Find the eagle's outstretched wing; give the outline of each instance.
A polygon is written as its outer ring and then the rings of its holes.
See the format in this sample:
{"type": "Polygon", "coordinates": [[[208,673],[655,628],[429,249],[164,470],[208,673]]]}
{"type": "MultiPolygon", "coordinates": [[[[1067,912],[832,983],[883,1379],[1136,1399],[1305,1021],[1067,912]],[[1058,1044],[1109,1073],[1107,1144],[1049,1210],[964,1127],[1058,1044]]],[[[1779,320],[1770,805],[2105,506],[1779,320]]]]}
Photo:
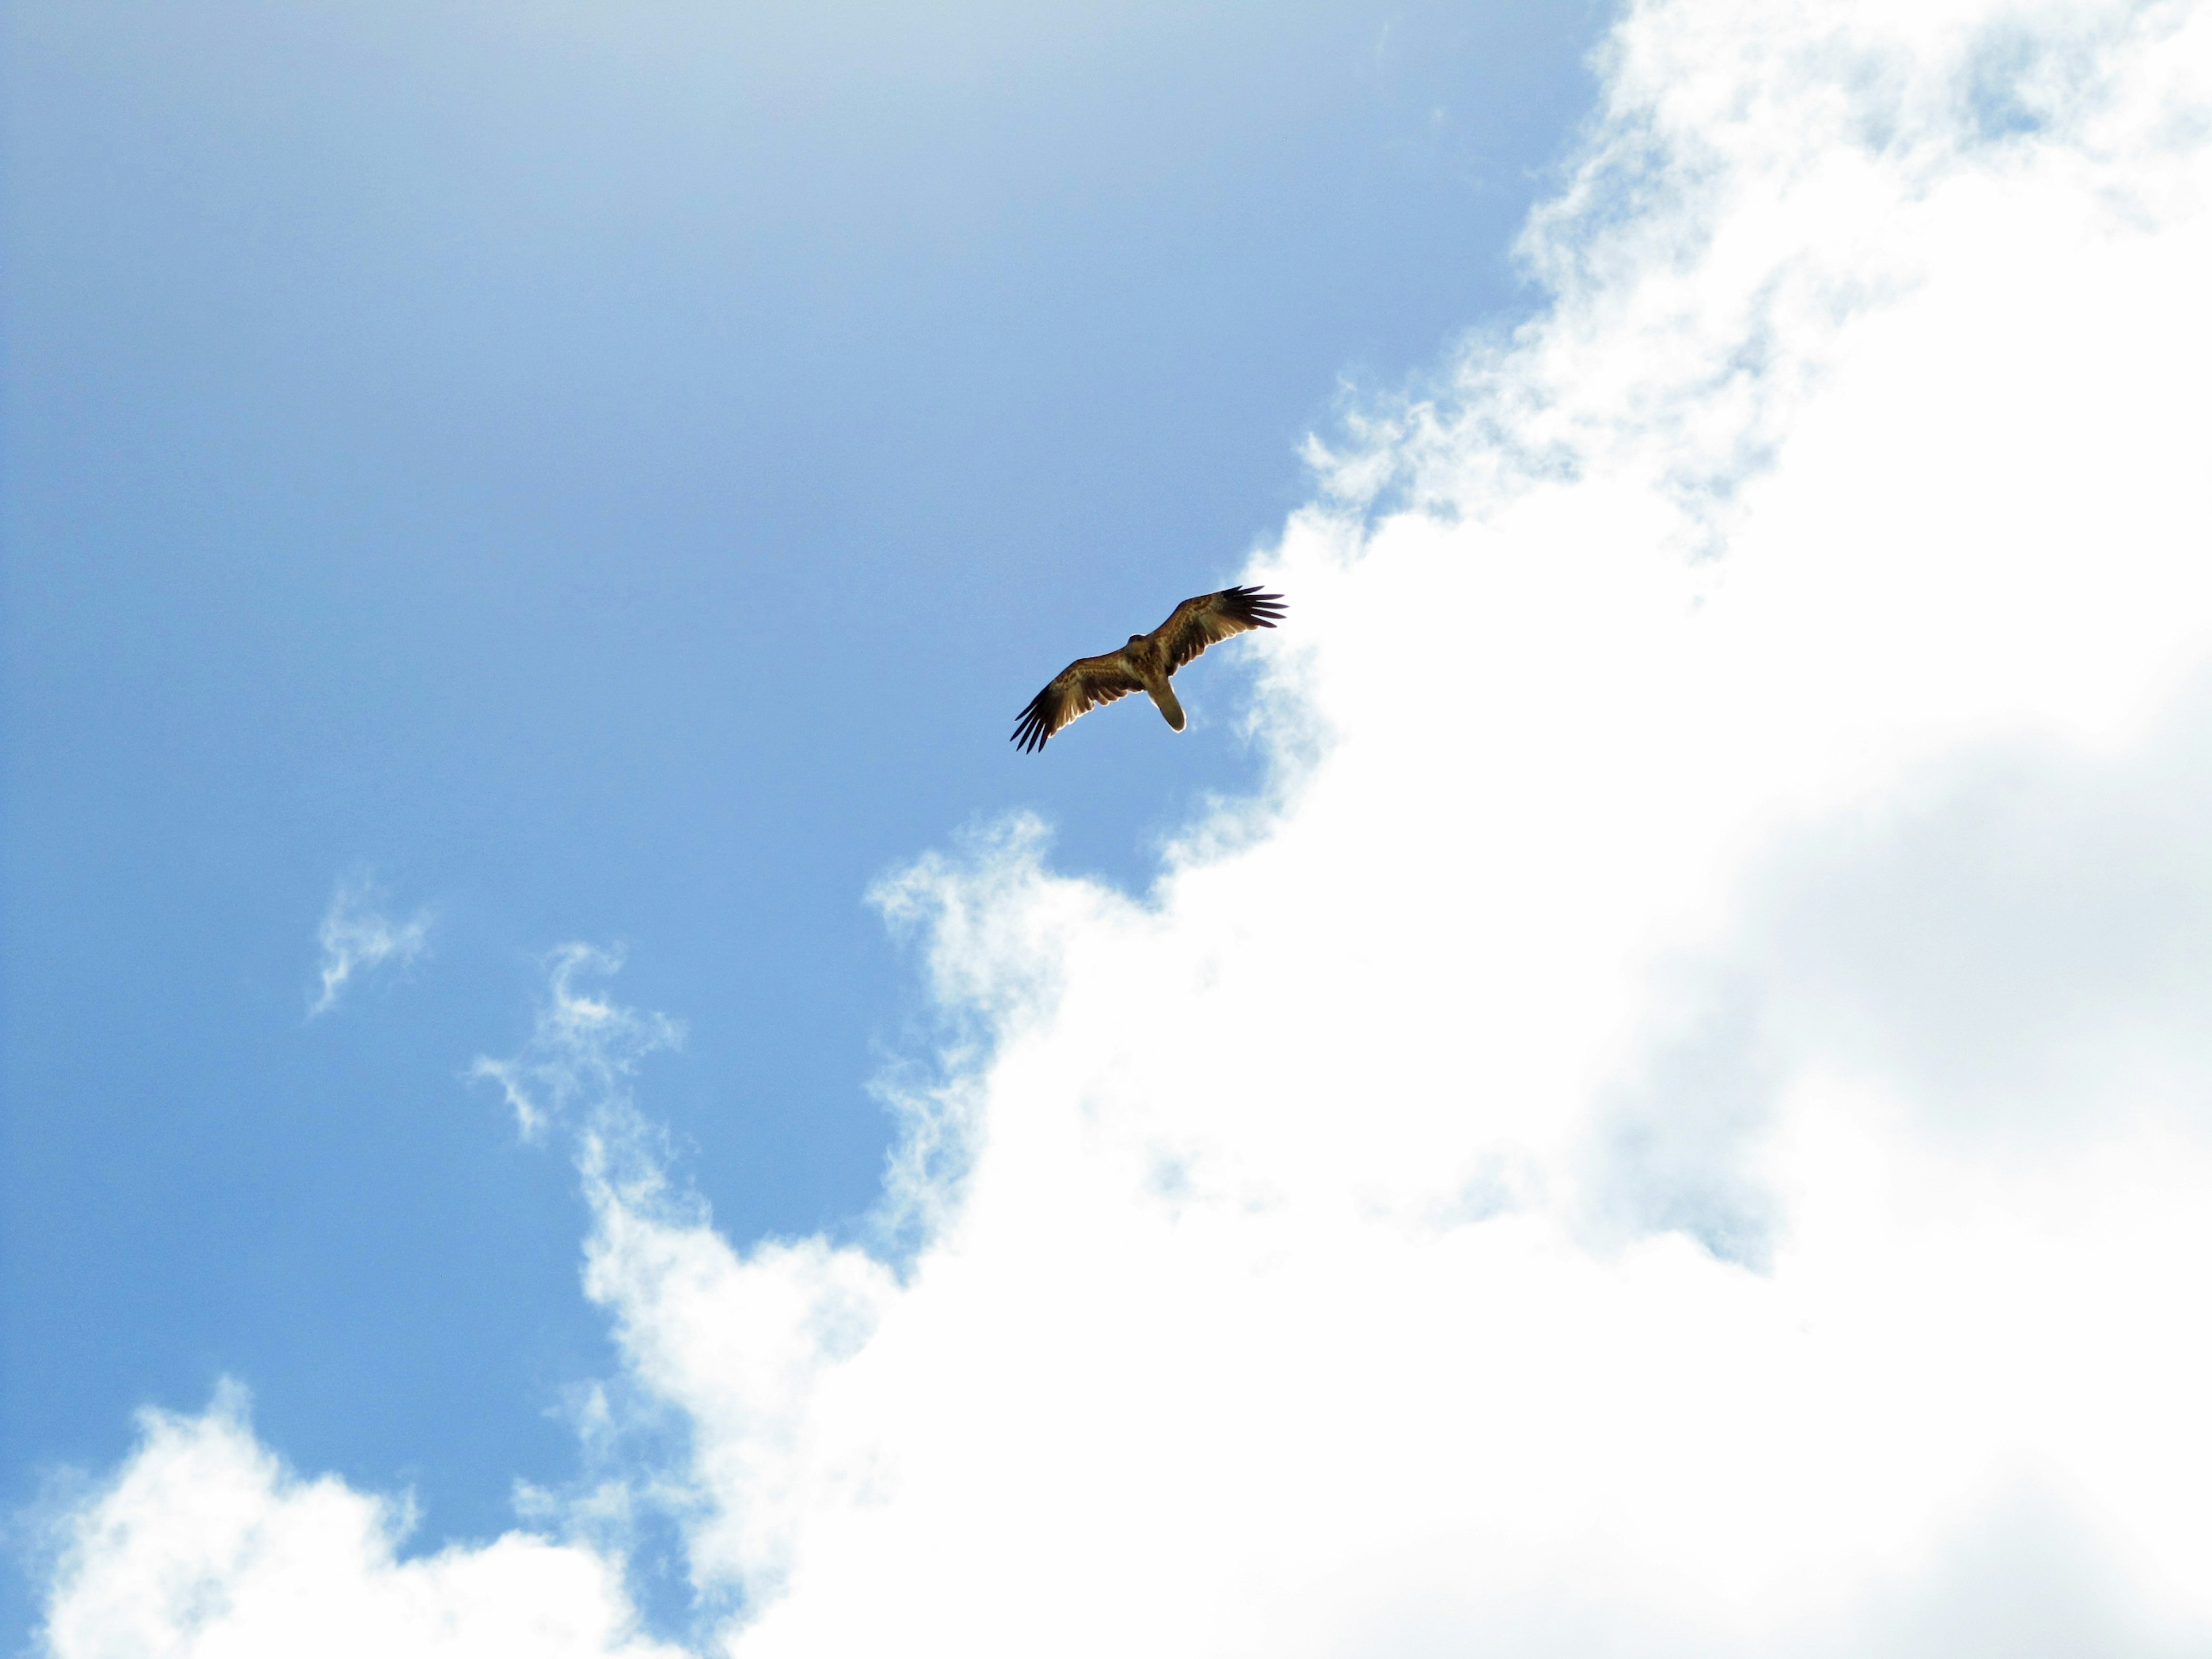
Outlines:
{"type": "Polygon", "coordinates": [[[1208,646],[1242,632],[1261,628],[1273,628],[1286,609],[1280,595],[1265,592],[1256,586],[1237,586],[1184,600],[1152,635],[1166,651],[1170,673],[1178,670],[1201,653],[1208,646]]]}
{"type": "Polygon", "coordinates": [[[1057,676],[1024,708],[1011,739],[1024,751],[1040,750],[1051,736],[1086,711],[1144,689],[1142,683],[1117,652],[1078,659],[1057,676]]]}

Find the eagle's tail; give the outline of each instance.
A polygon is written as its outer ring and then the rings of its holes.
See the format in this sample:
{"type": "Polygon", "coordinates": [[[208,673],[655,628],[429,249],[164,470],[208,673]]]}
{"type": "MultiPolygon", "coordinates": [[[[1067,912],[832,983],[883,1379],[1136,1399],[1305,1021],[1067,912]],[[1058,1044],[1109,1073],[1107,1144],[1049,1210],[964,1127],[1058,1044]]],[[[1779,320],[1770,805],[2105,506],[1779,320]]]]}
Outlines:
{"type": "Polygon", "coordinates": [[[1146,685],[1146,690],[1170,727],[1176,732],[1184,731],[1187,722],[1185,714],[1166,679],[1161,678],[1146,685]]]}

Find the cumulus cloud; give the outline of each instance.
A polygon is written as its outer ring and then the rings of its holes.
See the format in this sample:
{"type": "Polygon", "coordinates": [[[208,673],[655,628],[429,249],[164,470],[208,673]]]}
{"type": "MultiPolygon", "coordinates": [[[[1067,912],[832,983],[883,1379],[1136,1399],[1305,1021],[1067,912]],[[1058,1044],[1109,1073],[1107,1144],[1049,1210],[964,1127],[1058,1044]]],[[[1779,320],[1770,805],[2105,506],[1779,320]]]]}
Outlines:
{"type": "Polygon", "coordinates": [[[389,963],[404,968],[428,951],[432,915],[425,908],[404,921],[396,921],[383,912],[381,893],[365,874],[353,874],[340,879],[317,932],[322,957],[319,966],[319,989],[310,996],[308,1012],[311,1018],[332,1010],[357,972],[368,973],[389,963]]]}
{"type": "MultiPolygon", "coordinates": [[[[432,1557],[456,1583],[501,1549],[567,1552],[617,1652],[622,1515],[651,1503],[677,1519],[702,1614],[693,1645],[749,1659],[879,1650],[1182,1656],[2180,1654],[2212,1643],[2212,1424],[2202,1264],[2212,1259],[2212,1131],[2203,1106],[2212,580],[2211,363],[2212,6],[1650,0],[1627,11],[1606,48],[1604,101],[1567,186],[1532,222],[1525,251],[1554,303],[1315,451],[1324,491],[1252,572],[1293,596],[1293,629],[1266,641],[1261,729],[1291,732],[1265,797],[1197,826],[1141,897],[1056,874],[1042,830],[1023,823],[915,864],[878,890],[946,1013],[946,1051],[897,1093],[910,1130],[887,1190],[912,1246],[886,1257],[819,1238],[738,1245],[669,1181],[629,1092],[657,1026],[559,976],[533,1050],[494,1071],[517,1105],[573,1124],[592,1211],[585,1284],[611,1320],[626,1368],[597,1409],[672,1416],[681,1449],[649,1468],[614,1451],[583,1490],[538,1501],[551,1540],[432,1557]]],[[[347,1516],[343,1598],[409,1578],[367,1498],[285,1480],[222,1408],[205,1420],[150,1419],[143,1448],[76,1522],[46,1638],[54,1654],[287,1651],[234,1553],[169,1571],[203,1504],[279,1549],[310,1491],[347,1516]],[[165,1474],[210,1437],[240,1474],[165,1474]]]]}
{"type": "Polygon", "coordinates": [[[674,1651],[637,1636],[632,1628],[615,1562],[517,1533],[481,1547],[452,1549],[402,1562],[396,1548],[413,1522],[404,1507],[353,1492],[334,1479],[301,1480],[255,1441],[246,1421],[243,1391],[228,1385],[197,1419],[149,1411],[141,1418],[141,1445],[123,1474],[70,1521],[64,1535],[46,1646],[57,1653],[113,1655],[214,1652],[264,1654],[479,1656],[504,1654],[673,1659],[674,1651]]]}

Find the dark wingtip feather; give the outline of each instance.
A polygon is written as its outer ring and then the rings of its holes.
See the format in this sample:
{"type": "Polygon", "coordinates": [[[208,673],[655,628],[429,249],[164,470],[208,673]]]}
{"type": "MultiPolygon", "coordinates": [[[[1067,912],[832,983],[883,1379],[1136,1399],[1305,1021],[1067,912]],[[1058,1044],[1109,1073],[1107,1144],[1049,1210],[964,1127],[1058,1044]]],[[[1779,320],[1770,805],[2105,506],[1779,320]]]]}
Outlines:
{"type": "Polygon", "coordinates": [[[1041,750],[1050,733],[1042,706],[1046,694],[1041,693],[1022,711],[1011,739],[1021,752],[1035,752],[1041,750]]]}
{"type": "Polygon", "coordinates": [[[1286,611],[1286,603],[1282,595],[1267,592],[1255,585],[1234,586],[1224,592],[1231,602],[1230,608],[1238,619],[1259,627],[1273,628],[1286,611]]]}

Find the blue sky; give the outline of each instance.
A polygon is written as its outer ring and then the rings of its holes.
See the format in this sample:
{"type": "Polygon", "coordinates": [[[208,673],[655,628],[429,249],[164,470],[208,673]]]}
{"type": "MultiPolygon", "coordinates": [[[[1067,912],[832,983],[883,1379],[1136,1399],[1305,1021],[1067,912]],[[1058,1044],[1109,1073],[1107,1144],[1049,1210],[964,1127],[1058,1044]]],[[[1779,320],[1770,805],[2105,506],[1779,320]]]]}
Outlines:
{"type": "Polygon", "coordinates": [[[567,1479],[578,1451],[556,1407],[608,1364],[604,1319],[575,1294],[579,1200],[564,1158],[529,1146],[469,1063],[521,1040],[550,947],[574,938],[628,946],[623,996],[684,1020],[684,1052],[653,1070],[653,1109],[732,1237],[849,1229],[874,1200],[891,1130],[869,1082],[929,1028],[914,975],[862,896],[884,868],[1014,805],[1045,814],[1066,866],[1140,885],[1165,836],[1207,792],[1250,787],[1260,762],[1235,731],[1251,666],[1223,652],[1192,676],[1193,730],[1177,743],[1139,718],[1099,718],[1030,761],[1005,736],[1042,678],[1232,576],[1309,490],[1297,443],[1331,423],[1341,380],[1395,386],[1461,331],[1528,311],[1507,248],[1593,96],[1583,59],[1606,20],[1594,4],[803,8],[46,4],[9,6],[6,106],[4,1266],[0,1264],[0,1500],[25,1503],[59,1469],[112,1466],[143,1404],[197,1410],[225,1374],[250,1384],[261,1430],[302,1467],[418,1497],[428,1543],[507,1528],[512,1481],[567,1479]],[[342,880],[370,880],[396,917],[429,910],[428,949],[403,969],[364,973],[312,1022],[317,927],[342,880]]]}

